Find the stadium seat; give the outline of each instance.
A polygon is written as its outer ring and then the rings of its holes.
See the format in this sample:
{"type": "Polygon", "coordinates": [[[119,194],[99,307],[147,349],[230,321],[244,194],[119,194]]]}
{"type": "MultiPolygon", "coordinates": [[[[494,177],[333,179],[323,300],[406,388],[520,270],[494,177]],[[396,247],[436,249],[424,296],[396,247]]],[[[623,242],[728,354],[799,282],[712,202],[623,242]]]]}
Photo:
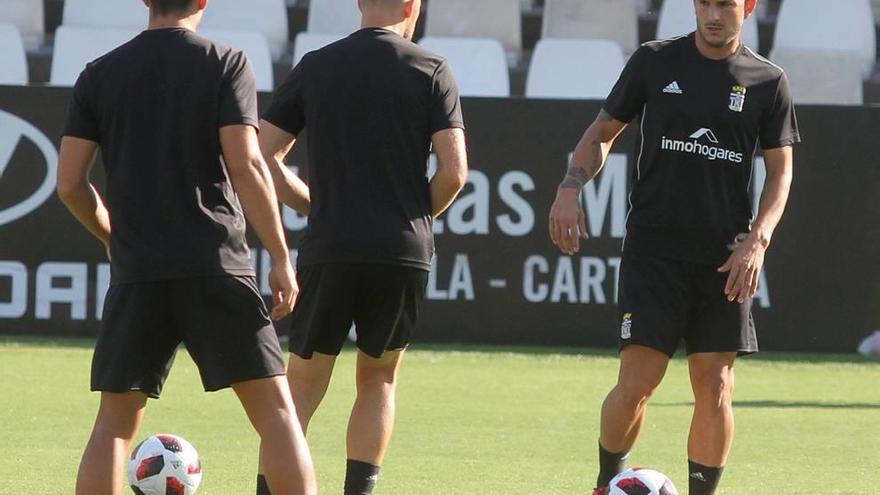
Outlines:
{"type": "Polygon", "coordinates": [[[784,68],[788,77],[794,102],[798,104],[852,105],[862,105],[864,100],[862,74],[863,62],[858,53],[804,48],[780,47],[773,50],[773,61],[784,68]]]}
{"type": "Polygon", "coordinates": [[[356,0],[318,0],[310,2],[308,11],[307,32],[312,33],[335,34],[346,35],[358,30],[361,25],[361,13],[358,8],[356,0]]]}
{"type": "Polygon", "coordinates": [[[863,78],[870,74],[876,58],[876,35],[872,8],[870,0],[850,0],[835,2],[831,6],[826,0],[800,0],[796,2],[784,1],[778,15],[773,49],[812,49],[820,52],[828,50],[856,54],[862,61],[863,78]]]}
{"type": "Polygon", "coordinates": [[[110,51],[134,37],[139,33],[139,29],[100,29],[84,27],[75,27],[62,25],[56,30],[50,78],[49,84],[57,86],[72,86],[87,63],[110,51]]]}
{"type": "MultiPolygon", "coordinates": [[[[210,0],[208,7],[205,11],[200,29],[216,31],[250,31],[260,33],[265,37],[268,42],[273,59],[278,60],[286,52],[288,41],[288,22],[287,9],[284,0],[210,0]]],[[[312,2],[312,6],[321,3],[326,0],[312,2]]]]}
{"type": "Polygon", "coordinates": [[[0,85],[28,85],[28,69],[25,51],[21,35],[17,26],[9,24],[0,24],[0,44],[3,48],[0,52],[0,85]]]}
{"type": "Polygon", "coordinates": [[[3,0],[0,9],[0,24],[10,24],[17,27],[21,38],[26,41],[32,46],[37,47],[41,41],[45,31],[44,24],[44,2],[31,0],[3,0]]]}
{"type": "Polygon", "coordinates": [[[147,27],[149,20],[149,9],[139,0],[65,0],[63,9],[62,24],[66,26],[100,28],[128,28],[141,30],[147,27]]]}
{"type": "Polygon", "coordinates": [[[465,37],[490,38],[498,40],[514,61],[520,56],[522,44],[521,23],[521,5],[519,0],[432,0],[427,4],[426,36],[437,37],[465,37]]]}
{"type": "Polygon", "coordinates": [[[626,53],[632,53],[638,46],[638,14],[635,0],[546,0],[544,10],[542,34],[543,38],[572,38],[605,39],[617,42],[626,53]]]}
{"type": "Polygon", "coordinates": [[[199,30],[199,35],[222,44],[244,51],[251,63],[255,76],[257,91],[272,91],[274,87],[274,73],[272,56],[267,38],[262,33],[246,31],[230,31],[205,28],[199,30]]]}
{"type": "MultiPolygon", "coordinates": [[[[659,15],[656,39],[667,39],[691,32],[696,29],[696,16],[693,2],[688,0],[664,0],[659,15]]],[[[751,15],[743,27],[742,38],[745,45],[759,51],[759,39],[757,15],[751,15]]]]}
{"type": "Polygon", "coordinates": [[[612,89],[624,65],[624,55],[621,49],[615,42],[607,40],[544,39],[538,42],[533,55],[526,84],[525,95],[529,98],[596,99],[604,99],[612,89]]]}
{"type": "MultiPolygon", "coordinates": [[[[55,33],[55,45],[51,69],[50,84],[58,86],[72,86],[87,63],[110,51],[139,34],[139,29],[103,29],[74,27],[61,25],[55,33]]],[[[200,30],[202,36],[242,50],[248,55],[255,72],[258,91],[270,91],[274,88],[273,68],[268,46],[265,37],[258,33],[211,30],[200,30]]]]}
{"type": "Polygon", "coordinates": [[[419,42],[423,47],[444,57],[448,60],[455,77],[458,82],[461,96],[484,97],[510,97],[510,87],[508,67],[503,47],[500,42],[494,39],[482,38],[460,38],[426,37],[419,42]]]}
{"type": "Polygon", "coordinates": [[[344,34],[322,34],[303,32],[297,34],[294,44],[293,66],[297,65],[304,55],[312,51],[319,49],[344,37],[344,34]]]}

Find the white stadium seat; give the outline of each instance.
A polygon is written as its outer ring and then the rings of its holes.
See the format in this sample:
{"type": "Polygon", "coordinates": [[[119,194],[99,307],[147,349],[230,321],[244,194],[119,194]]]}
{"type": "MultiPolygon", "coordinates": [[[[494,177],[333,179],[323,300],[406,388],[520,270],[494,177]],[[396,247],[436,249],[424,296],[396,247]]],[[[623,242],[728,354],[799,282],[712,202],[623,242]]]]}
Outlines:
{"type": "Polygon", "coordinates": [[[306,53],[319,49],[340,39],[346,36],[345,34],[323,34],[315,33],[301,32],[297,34],[294,44],[293,64],[295,67],[306,53]]]}
{"type": "Polygon", "coordinates": [[[515,59],[519,57],[522,45],[521,24],[521,7],[520,0],[430,0],[427,6],[426,35],[433,37],[464,37],[491,38],[500,41],[507,52],[515,59]]]}
{"type": "Polygon", "coordinates": [[[20,32],[16,26],[9,24],[0,24],[0,44],[3,48],[0,52],[0,85],[28,85],[28,69],[25,50],[20,32]]]}
{"type": "Polygon", "coordinates": [[[798,104],[852,105],[862,105],[864,100],[862,75],[863,62],[858,53],[816,49],[780,47],[773,50],[773,62],[784,68],[788,77],[794,102],[798,104]]]}
{"type": "Polygon", "coordinates": [[[38,46],[41,41],[45,31],[44,22],[44,2],[32,0],[2,0],[0,10],[0,24],[11,24],[17,27],[21,37],[34,47],[38,46]]]}
{"type": "MultiPolygon", "coordinates": [[[[696,14],[694,8],[694,2],[690,0],[664,0],[659,15],[656,39],[667,39],[691,32],[696,29],[696,14]]],[[[757,52],[759,48],[759,39],[757,15],[751,15],[743,26],[742,39],[744,44],[757,52]]]]}
{"type": "Polygon", "coordinates": [[[62,19],[62,25],[80,27],[105,28],[128,28],[142,30],[148,26],[149,18],[149,9],[139,0],[65,0],[62,19]]]}
{"type": "Polygon", "coordinates": [[[105,54],[139,34],[140,29],[121,29],[74,27],[62,25],[56,30],[50,78],[49,84],[56,86],[73,86],[82,71],[87,63],[105,54]]]}
{"type": "Polygon", "coordinates": [[[876,35],[872,8],[870,0],[847,0],[830,3],[822,0],[788,0],[782,3],[777,19],[774,43],[774,50],[791,48],[854,53],[862,60],[863,78],[870,74],[876,58],[876,35]]]}
{"type": "Polygon", "coordinates": [[[624,55],[619,45],[612,41],[600,40],[544,39],[538,42],[533,55],[527,80],[525,93],[527,98],[598,99],[604,99],[612,89],[624,65],[624,55]]]}
{"type": "MultiPolygon", "coordinates": [[[[269,43],[273,59],[278,60],[283,55],[287,48],[288,38],[288,20],[286,4],[284,0],[210,0],[204,14],[200,30],[247,31],[261,33],[269,43]]],[[[327,0],[317,0],[313,5],[327,0]]]]}
{"type": "Polygon", "coordinates": [[[307,32],[315,34],[319,33],[347,35],[361,28],[361,13],[358,7],[357,0],[314,0],[310,2],[308,11],[307,32]]]}
{"type": "MultiPolygon", "coordinates": [[[[250,31],[260,33],[268,40],[273,58],[278,58],[283,54],[286,48],[288,32],[287,11],[284,0],[210,0],[199,28],[217,31],[250,31]]],[[[141,30],[147,27],[149,20],[149,11],[141,0],[65,0],[62,24],[66,26],[101,28],[131,28],[141,30]]]]}
{"type": "Polygon", "coordinates": [[[509,72],[504,49],[500,42],[494,39],[482,38],[460,38],[426,37],[419,42],[423,47],[446,58],[459,85],[461,96],[484,97],[510,97],[510,91],[509,72]]]}
{"type": "Polygon", "coordinates": [[[638,14],[635,0],[546,0],[543,19],[542,38],[566,38],[605,39],[617,42],[626,53],[632,53],[638,46],[638,14]]]}
{"type": "Polygon", "coordinates": [[[267,39],[261,33],[245,31],[230,31],[205,28],[199,30],[198,34],[213,41],[244,51],[251,63],[255,75],[256,87],[257,91],[272,91],[274,87],[274,74],[272,57],[267,39]]]}
{"type": "MultiPolygon", "coordinates": [[[[57,86],[72,86],[87,63],[101,56],[138,35],[141,30],[135,29],[102,29],[74,27],[61,25],[56,32],[50,79],[50,84],[57,86]]],[[[263,91],[271,91],[274,86],[271,57],[265,37],[257,33],[204,30],[198,34],[213,40],[245,51],[253,66],[258,90],[263,91]]]]}

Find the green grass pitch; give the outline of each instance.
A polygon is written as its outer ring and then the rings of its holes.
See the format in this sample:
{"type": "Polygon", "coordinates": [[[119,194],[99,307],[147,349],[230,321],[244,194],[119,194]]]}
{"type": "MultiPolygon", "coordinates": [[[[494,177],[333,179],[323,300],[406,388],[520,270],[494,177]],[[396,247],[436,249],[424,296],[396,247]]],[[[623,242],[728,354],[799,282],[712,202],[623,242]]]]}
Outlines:
{"type": "MultiPolygon", "coordinates": [[[[595,478],[598,407],[617,376],[616,355],[608,351],[415,345],[404,361],[399,392],[397,427],[376,494],[435,495],[586,494],[595,478]]],[[[849,356],[787,355],[766,353],[738,361],[735,401],[737,437],[719,495],[834,495],[866,495],[880,472],[880,362],[849,356]]],[[[87,392],[92,341],[53,340],[0,337],[0,494],[71,494],[78,462],[93,421],[99,395],[87,392]]],[[[203,394],[193,362],[181,351],[161,399],[150,403],[140,438],[156,432],[178,433],[191,441],[202,455],[205,472],[200,495],[253,494],[257,441],[231,391],[203,394]]],[[[649,409],[646,426],[630,462],[664,471],[686,493],[686,438],[692,405],[685,360],[675,359],[649,409]]],[[[344,432],[353,397],[354,354],[348,349],[340,356],[330,391],[312,423],[309,438],[323,494],[341,493],[344,464],[344,432]]]]}

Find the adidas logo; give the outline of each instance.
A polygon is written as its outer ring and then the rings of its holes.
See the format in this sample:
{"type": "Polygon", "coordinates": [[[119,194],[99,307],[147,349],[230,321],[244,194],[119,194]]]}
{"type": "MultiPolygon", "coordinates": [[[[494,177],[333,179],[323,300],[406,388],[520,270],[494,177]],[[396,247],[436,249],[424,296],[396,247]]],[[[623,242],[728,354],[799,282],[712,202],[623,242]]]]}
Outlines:
{"type": "Polygon", "coordinates": [[[663,89],[664,94],[665,93],[672,94],[683,94],[683,90],[680,87],[677,81],[673,81],[663,89]]]}
{"type": "Polygon", "coordinates": [[[690,478],[703,482],[707,481],[703,474],[700,472],[695,472],[690,474],[690,478]]]}

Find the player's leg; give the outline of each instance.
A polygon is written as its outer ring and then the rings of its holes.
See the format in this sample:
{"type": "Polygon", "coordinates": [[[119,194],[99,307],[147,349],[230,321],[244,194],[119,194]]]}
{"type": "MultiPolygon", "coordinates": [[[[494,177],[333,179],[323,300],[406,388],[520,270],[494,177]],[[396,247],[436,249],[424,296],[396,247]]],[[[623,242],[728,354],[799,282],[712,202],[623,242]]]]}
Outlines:
{"type": "Polygon", "coordinates": [[[390,442],[395,416],[397,378],[404,351],[390,351],[383,354],[381,358],[374,358],[362,352],[358,352],[356,381],[357,387],[357,397],[353,407],[348,427],[347,446],[348,459],[379,466],[381,465],[390,442]]]}
{"type": "Polygon", "coordinates": [[[285,377],[285,366],[276,334],[254,277],[221,276],[175,281],[172,285],[172,297],[176,301],[175,316],[181,328],[187,348],[197,365],[206,392],[231,387],[236,393],[261,440],[260,451],[265,461],[266,480],[275,495],[290,494],[313,494],[317,492],[310,453],[298,421],[285,377]]]}
{"type": "Polygon", "coordinates": [[[666,353],[641,345],[628,345],[620,352],[620,365],[617,383],[606,398],[601,409],[600,444],[600,473],[597,480],[597,487],[606,486],[611,478],[623,470],[623,462],[637,439],[645,420],[648,402],[664,376],[670,358],[666,353]]]}
{"type": "Polygon", "coordinates": [[[353,320],[353,308],[356,297],[357,269],[352,264],[325,264],[303,267],[296,273],[301,291],[291,321],[289,348],[290,354],[287,375],[299,419],[303,430],[307,430],[309,423],[325,394],[332,374],[336,358],[344,344],[353,320]]]}
{"type": "Polygon", "coordinates": [[[303,432],[307,432],[309,422],[317,409],[327,390],[335,363],[337,355],[330,355],[314,352],[308,360],[291,353],[288,364],[287,377],[300,424],[303,432]]]}
{"type": "Polygon", "coordinates": [[[692,482],[691,495],[710,495],[714,493],[723,468],[725,466],[734,436],[734,421],[732,405],[732,398],[734,386],[734,376],[733,365],[736,358],[736,352],[727,353],[695,353],[688,356],[690,376],[695,400],[695,404],[688,442],[689,471],[692,482]]]}
{"type": "Polygon", "coordinates": [[[234,383],[232,387],[242,404],[253,426],[260,437],[260,455],[267,482],[274,495],[312,495],[318,493],[310,452],[296,416],[294,407],[286,380],[281,376],[266,378],[234,383]]]}
{"type": "Polygon", "coordinates": [[[689,285],[684,267],[679,262],[653,257],[625,253],[621,263],[618,302],[620,365],[618,381],[605,400],[602,407],[599,446],[599,474],[597,478],[597,493],[602,493],[611,479],[624,469],[625,460],[636,441],[644,422],[648,401],[663,378],[670,358],[674,354],[684,332],[689,313],[689,285]]]}
{"type": "Polygon", "coordinates": [[[76,495],[120,495],[125,485],[125,463],[132,443],[140,427],[146,409],[147,395],[141,392],[114,393],[102,392],[99,408],[93,429],[80,464],[76,482],[76,495]]]}
{"type": "Polygon", "coordinates": [[[345,488],[345,495],[369,495],[377,482],[379,470],[390,442],[395,418],[397,378],[404,352],[417,321],[421,304],[424,299],[428,272],[408,267],[380,265],[361,265],[359,269],[358,287],[355,314],[358,352],[357,371],[357,396],[349,422],[347,442],[347,466],[345,488]]]}
{"type": "Polygon", "coordinates": [[[732,444],[734,429],[732,398],[734,387],[734,362],[737,356],[749,354],[758,350],[754,324],[751,314],[751,300],[743,303],[729,302],[723,292],[727,274],[718,274],[714,267],[706,266],[695,272],[701,303],[686,336],[690,375],[695,401],[695,406],[688,444],[689,468],[689,494],[694,495],[711,495],[715,493],[732,444]]]}
{"type": "Polygon", "coordinates": [[[91,370],[91,390],[102,392],[100,404],[94,427],[81,461],[76,484],[76,494],[81,495],[121,494],[124,484],[124,467],[131,444],[140,426],[148,397],[158,397],[171,366],[180,339],[171,320],[165,282],[112,285],[106,295],[101,329],[96,343],[91,370]]]}

